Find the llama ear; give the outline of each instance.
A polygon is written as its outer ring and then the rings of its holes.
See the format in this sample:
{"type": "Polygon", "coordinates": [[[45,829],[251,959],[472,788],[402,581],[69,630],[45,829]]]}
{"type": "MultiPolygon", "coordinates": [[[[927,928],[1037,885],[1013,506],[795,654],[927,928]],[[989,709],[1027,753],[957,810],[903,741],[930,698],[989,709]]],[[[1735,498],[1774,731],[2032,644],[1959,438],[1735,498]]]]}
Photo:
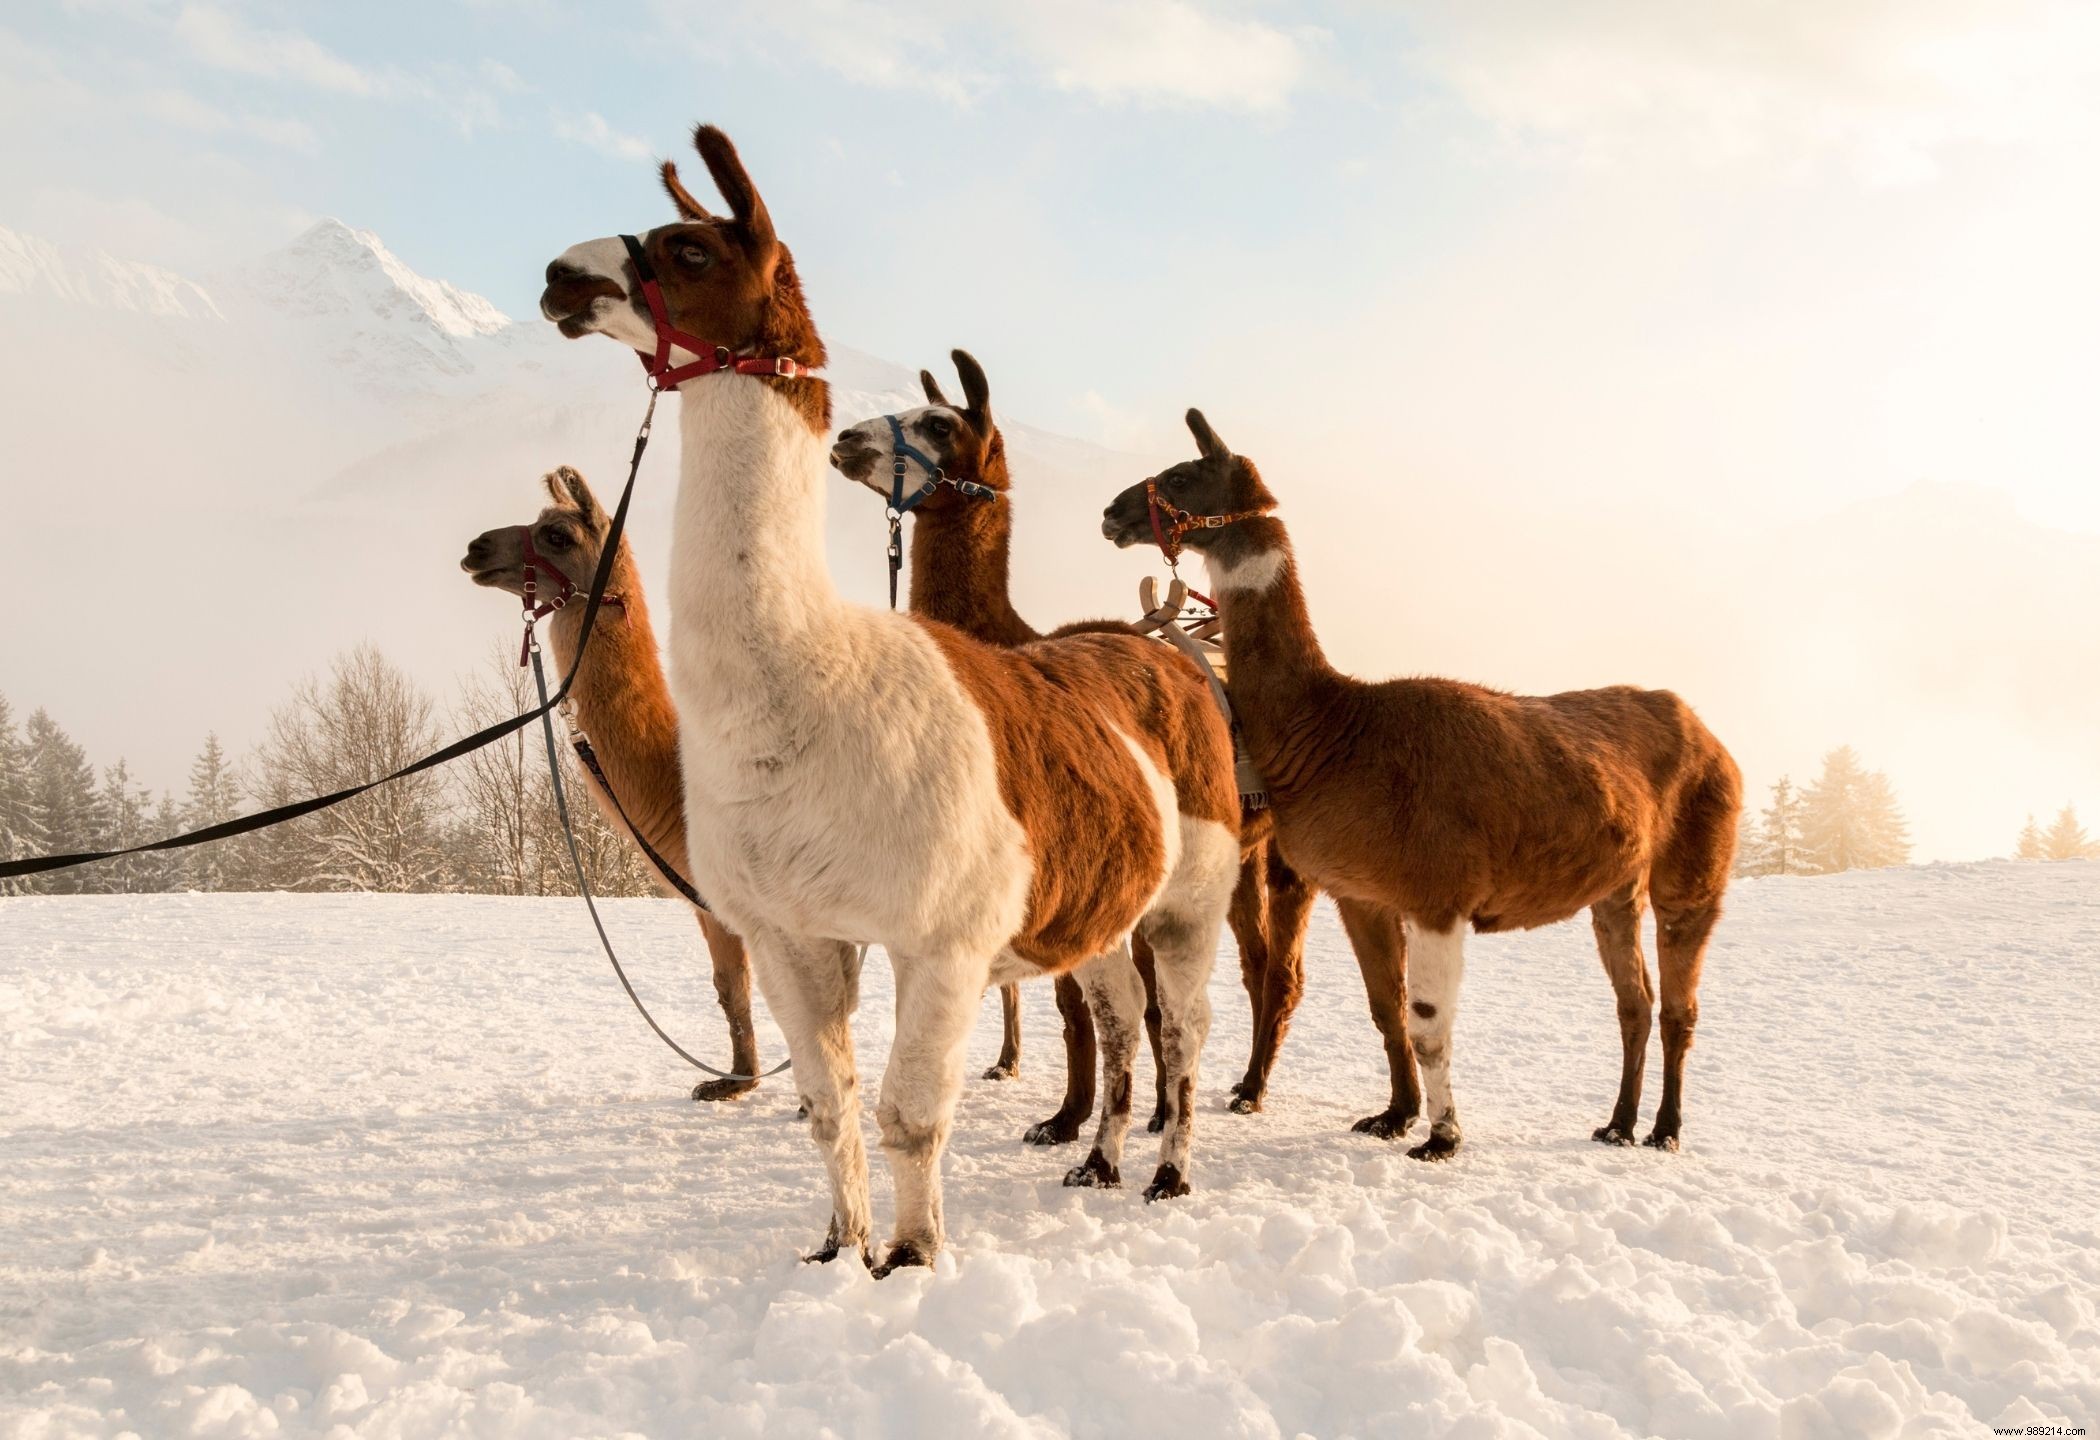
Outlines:
{"type": "Polygon", "coordinates": [[[1206,458],[1227,456],[1231,453],[1198,409],[1192,407],[1186,414],[1186,422],[1199,447],[1199,453],[1206,458]]]}
{"type": "Polygon", "coordinates": [[[572,467],[562,466],[554,473],[565,488],[569,499],[579,511],[584,521],[595,533],[603,534],[608,524],[608,517],[583,476],[572,467]]]}
{"type": "Polygon", "coordinates": [[[728,137],[718,127],[703,125],[695,129],[694,142],[724,199],[729,203],[731,216],[747,233],[755,250],[768,251],[777,243],[769,213],[728,137]]]}
{"type": "Polygon", "coordinates": [[[953,351],[951,356],[962,382],[969,412],[983,416],[989,416],[989,393],[987,379],[981,366],[968,352],[958,349],[953,351]]]}
{"type": "Polygon", "coordinates": [[[937,381],[930,371],[922,369],[919,376],[924,394],[929,403],[948,407],[949,404],[937,381]]]}
{"type": "Polygon", "coordinates": [[[689,221],[708,221],[714,218],[698,200],[684,187],[674,162],[665,159],[660,166],[661,183],[682,219],[689,221]]]}

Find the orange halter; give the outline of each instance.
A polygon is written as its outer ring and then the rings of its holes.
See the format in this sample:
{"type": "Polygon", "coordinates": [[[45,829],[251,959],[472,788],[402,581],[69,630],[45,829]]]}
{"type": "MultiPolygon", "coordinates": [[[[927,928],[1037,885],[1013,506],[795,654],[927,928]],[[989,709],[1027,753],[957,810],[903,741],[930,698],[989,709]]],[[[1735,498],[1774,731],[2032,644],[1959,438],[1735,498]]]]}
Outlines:
{"type": "Polygon", "coordinates": [[[1177,566],[1183,536],[1196,529],[1217,529],[1247,519],[1267,514],[1271,506],[1221,514],[1196,514],[1175,506],[1158,493],[1156,478],[1149,478],[1145,481],[1149,515],[1156,542],[1171,567],[1177,566]],[[1162,514],[1169,518],[1169,524],[1162,525],[1162,514]]]}

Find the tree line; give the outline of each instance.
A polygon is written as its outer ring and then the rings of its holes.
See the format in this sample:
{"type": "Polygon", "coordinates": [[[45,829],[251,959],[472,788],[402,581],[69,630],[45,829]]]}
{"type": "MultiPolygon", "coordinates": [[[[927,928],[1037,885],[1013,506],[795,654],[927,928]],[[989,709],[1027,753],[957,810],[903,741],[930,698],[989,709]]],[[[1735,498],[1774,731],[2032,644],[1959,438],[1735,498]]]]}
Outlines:
{"type": "MultiPolygon", "coordinates": [[[[0,695],[0,857],[120,849],[387,774],[460,734],[529,708],[535,701],[528,678],[500,646],[483,670],[464,679],[451,706],[442,706],[374,648],[365,645],[339,656],[326,675],[302,680],[270,716],[262,739],[246,757],[230,756],[214,733],[205,736],[180,794],[139,785],[122,759],[99,770],[43,708],[19,721],[6,695],[0,695]]],[[[575,888],[548,778],[543,739],[535,724],[442,768],[400,780],[327,810],[231,840],[1,881],[0,895],[268,890],[573,894],[575,888]]],[[[566,744],[559,747],[579,845],[593,890],[610,895],[657,895],[646,859],[597,812],[566,744]]]]}
{"type": "Polygon", "coordinates": [[[2030,813],[2016,840],[2014,858],[2020,860],[2042,860],[2051,861],[2100,858],[2100,840],[2091,839],[2079,821],[2074,806],[2067,803],[2059,811],[2048,829],[2044,830],[2037,826],[2034,815],[2030,813]]]}
{"type": "Polygon", "coordinates": [[[1744,875],[1811,875],[1908,864],[1911,848],[1908,825],[1887,775],[1869,770],[1853,747],[1843,744],[1825,755],[1821,776],[1804,789],[1784,775],[1772,786],[1769,803],[1760,811],[1744,810],[1735,871],[1744,875]]]}

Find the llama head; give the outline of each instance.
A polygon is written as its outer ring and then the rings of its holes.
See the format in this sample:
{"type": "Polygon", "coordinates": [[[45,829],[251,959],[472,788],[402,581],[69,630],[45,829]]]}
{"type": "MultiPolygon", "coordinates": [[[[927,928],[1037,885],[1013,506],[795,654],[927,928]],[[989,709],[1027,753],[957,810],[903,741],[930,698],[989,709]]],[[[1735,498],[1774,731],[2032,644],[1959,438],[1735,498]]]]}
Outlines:
{"type": "MultiPolygon", "coordinates": [[[[693,141],[729,208],[728,215],[712,215],[683,185],[672,161],[661,164],[662,183],[681,219],[637,236],[658,281],[671,327],[740,355],[784,356],[815,368],[825,359],[787,248],[776,236],[770,214],[728,138],[716,127],[700,126],[693,141]]],[[[656,328],[641,289],[641,280],[620,236],[612,236],[576,243],[547,266],[541,313],[571,339],[593,333],[606,335],[650,358],[656,349],[656,328]]],[[[674,345],[673,360],[698,358],[674,345]]]]}
{"type": "MultiPolygon", "coordinates": [[[[508,525],[489,530],[470,542],[460,566],[478,585],[500,589],[515,595],[523,595],[525,559],[522,530],[530,530],[533,547],[543,561],[556,567],[580,592],[587,591],[599,562],[611,520],[582,476],[566,465],[542,477],[552,501],[528,526],[508,525]]],[[[611,588],[621,588],[620,567],[626,560],[626,543],[623,536],[621,560],[616,566],[611,588]]],[[[538,581],[543,591],[552,587],[544,575],[538,581]]]]}
{"type": "Polygon", "coordinates": [[[1103,535],[1120,548],[1157,543],[1153,512],[1154,496],[1159,502],[1160,531],[1171,536],[1179,517],[1226,517],[1218,526],[1194,525],[1181,530],[1179,545],[1221,559],[1271,547],[1276,522],[1265,517],[1276,503],[1253,463],[1229,450],[1201,414],[1192,407],[1185,417],[1200,454],[1124,490],[1104,511],[1103,535]]]}
{"type": "MultiPolygon", "coordinates": [[[[831,464],[842,473],[888,499],[892,486],[896,439],[888,421],[895,418],[907,443],[929,458],[947,479],[974,482],[1003,494],[1010,486],[1002,437],[989,406],[988,385],[982,368],[968,352],[958,349],[951,354],[967,401],[959,407],[950,402],[930,372],[922,370],[919,377],[929,404],[889,416],[878,416],[841,430],[831,451],[831,464]]],[[[920,514],[982,504],[950,486],[939,487],[920,504],[920,514]]],[[[929,479],[915,462],[908,467],[906,485],[913,490],[929,479]]]]}

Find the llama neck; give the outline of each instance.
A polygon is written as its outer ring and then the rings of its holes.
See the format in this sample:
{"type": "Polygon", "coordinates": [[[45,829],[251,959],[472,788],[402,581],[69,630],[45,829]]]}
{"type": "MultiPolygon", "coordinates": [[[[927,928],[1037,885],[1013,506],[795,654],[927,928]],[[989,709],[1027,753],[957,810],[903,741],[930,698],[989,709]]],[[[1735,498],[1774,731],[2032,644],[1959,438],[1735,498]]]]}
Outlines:
{"type": "Polygon", "coordinates": [[[1260,758],[1261,735],[1287,727],[1314,694],[1332,682],[1336,674],[1326,659],[1310,619],[1290,542],[1281,522],[1265,517],[1240,523],[1229,540],[1222,540],[1206,556],[1212,592],[1220,607],[1234,705],[1260,758]]]}
{"type": "MultiPolygon", "coordinates": [[[[642,837],[674,866],[684,870],[685,850],[678,768],[677,724],[645,599],[628,558],[623,553],[608,587],[623,596],[624,608],[602,608],[570,694],[577,727],[588,735],[614,794],[642,837]]],[[[556,613],[548,630],[549,648],[564,675],[573,666],[584,606],[577,602],[556,613]]]]}
{"type": "Polygon", "coordinates": [[[824,546],[826,458],[821,432],[796,405],[757,379],[712,375],[681,388],[681,476],[674,517],[672,548],[672,675],[683,707],[706,693],[702,703],[763,703],[807,680],[811,667],[790,663],[826,641],[846,611],[828,569],[824,546]]]}
{"type": "Polygon", "coordinates": [[[1010,596],[1011,498],[1004,493],[994,500],[967,500],[917,512],[911,542],[910,607],[913,613],[950,624],[969,634],[999,644],[1018,644],[1041,637],[1017,612],[1010,596]]]}

